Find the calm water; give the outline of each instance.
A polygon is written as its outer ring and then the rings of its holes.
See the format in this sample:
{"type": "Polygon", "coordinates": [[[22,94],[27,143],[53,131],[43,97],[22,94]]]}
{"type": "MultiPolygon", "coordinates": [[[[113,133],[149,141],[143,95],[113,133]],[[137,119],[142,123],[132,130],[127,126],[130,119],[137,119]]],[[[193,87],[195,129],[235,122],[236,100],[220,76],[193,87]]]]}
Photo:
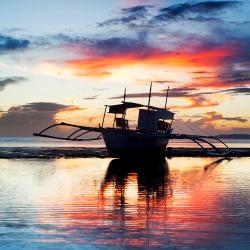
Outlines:
{"type": "MultiPolygon", "coordinates": [[[[103,140],[83,142],[66,141],[37,137],[32,136],[34,137],[0,137],[0,147],[105,147],[105,145],[103,140]]],[[[229,140],[222,140],[227,143],[227,145],[233,148],[250,148],[250,140],[246,139],[244,140],[233,139],[229,140]]],[[[170,147],[184,147],[188,148],[193,147],[197,147],[197,144],[190,142],[192,141],[186,140],[171,140],[169,144],[167,145],[170,147]]],[[[213,142],[219,147],[223,145],[213,142]]]]}
{"type": "Polygon", "coordinates": [[[229,160],[219,160],[208,158],[174,158],[166,161],[165,159],[146,162],[142,160],[126,162],[119,160],[88,158],[90,159],[25,160],[0,160],[0,249],[54,249],[159,249],[250,249],[250,158],[241,158],[229,160]]]}

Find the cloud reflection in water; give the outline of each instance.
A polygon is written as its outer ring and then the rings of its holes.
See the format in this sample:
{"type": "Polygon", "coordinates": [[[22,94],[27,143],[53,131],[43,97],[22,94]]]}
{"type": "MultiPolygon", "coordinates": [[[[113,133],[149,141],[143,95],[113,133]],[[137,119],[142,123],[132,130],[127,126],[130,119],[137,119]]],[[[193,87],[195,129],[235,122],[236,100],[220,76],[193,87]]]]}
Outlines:
{"type": "Polygon", "coordinates": [[[0,160],[0,200],[1,204],[0,217],[1,249],[32,249],[36,248],[57,249],[80,249],[84,248],[97,249],[129,249],[134,247],[171,249],[176,248],[193,248],[246,247],[249,243],[250,221],[249,210],[250,206],[249,197],[250,189],[249,158],[215,162],[208,158],[174,158],[169,160],[161,159],[153,161],[96,159],[85,159],[31,160],[0,160]]]}

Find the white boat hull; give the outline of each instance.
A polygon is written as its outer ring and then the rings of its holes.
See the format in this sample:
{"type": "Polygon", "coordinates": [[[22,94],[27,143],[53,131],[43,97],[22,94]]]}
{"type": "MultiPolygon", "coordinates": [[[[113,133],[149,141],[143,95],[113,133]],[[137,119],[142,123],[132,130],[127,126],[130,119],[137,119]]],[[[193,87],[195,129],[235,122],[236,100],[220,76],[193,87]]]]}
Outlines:
{"type": "Polygon", "coordinates": [[[111,157],[119,157],[133,155],[133,156],[140,155],[150,154],[151,155],[163,155],[169,140],[166,134],[154,133],[156,134],[147,134],[136,132],[121,131],[112,129],[103,129],[102,132],[106,147],[111,157]]]}

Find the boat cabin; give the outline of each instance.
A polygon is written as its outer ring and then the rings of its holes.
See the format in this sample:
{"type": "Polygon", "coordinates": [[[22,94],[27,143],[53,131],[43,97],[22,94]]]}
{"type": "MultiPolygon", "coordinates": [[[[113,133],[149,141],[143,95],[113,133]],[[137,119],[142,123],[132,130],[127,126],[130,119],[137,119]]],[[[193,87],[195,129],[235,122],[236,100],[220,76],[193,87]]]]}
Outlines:
{"type": "Polygon", "coordinates": [[[127,109],[139,108],[139,113],[137,122],[136,131],[144,132],[149,133],[162,133],[171,132],[171,127],[174,117],[174,113],[166,109],[150,106],[146,106],[141,104],[130,102],[122,102],[121,104],[106,106],[103,118],[102,126],[103,128],[105,116],[108,107],[108,113],[114,114],[113,127],[114,128],[122,130],[129,130],[129,124],[126,118],[126,113],[127,109]]]}

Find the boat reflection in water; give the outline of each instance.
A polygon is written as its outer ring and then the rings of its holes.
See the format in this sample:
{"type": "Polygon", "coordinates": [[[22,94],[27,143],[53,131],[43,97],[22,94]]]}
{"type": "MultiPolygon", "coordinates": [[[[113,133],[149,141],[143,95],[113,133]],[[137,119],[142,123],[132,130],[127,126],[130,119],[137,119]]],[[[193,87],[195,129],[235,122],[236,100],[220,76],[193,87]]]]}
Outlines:
{"type": "Polygon", "coordinates": [[[165,160],[164,158],[149,160],[140,159],[134,160],[105,159],[91,158],[44,160],[0,160],[0,202],[1,206],[0,217],[0,232],[2,236],[0,242],[0,250],[11,249],[103,249],[194,249],[248,249],[250,244],[250,201],[249,197],[250,189],[250,179],[249,158],[235,158],[231,161],[206,158],[177,158],[165,160]]]}
{"type": "Polygon", "coordinates": [[[147,197],[148,198],[155,199],[159,200],[166,197],[171,194],[171,190],[169,188],[170,181],[169,180],[169,169],[165,158],[158,158],[160,159],[148,160],[138,159],[134,160],[114,159],[109,163],[105,177],[101,186],[101,192],[103,193],[112,186],[111,187],[115,188],[115,194],[121,195],[121,200],[124,204],[125,200],[125,191],[130,181],[136,179],[137,183],[137,192],[139,197],[143,198],[147,197]]]}
{"type": "Polygon", "coordinates": [[[142,246],[148,246],[152,245],[156,246],[160,244],[159,239],[155,237],[159,232],[154,224],[157,220],[167,216],[166,199],[172,196],[171,181],[170,181],[168,164],[165,158],[146,159],[148,160],[142,159],[127,160],[123,159],[113,159],[109,164],[103,181],[101,185],[101,203],[105,211],[105,207],[110,210],[108,214],[113,214],[112,220],[116,221],[115,225],[120,227],[118,231],[122,232],[119,244],[123,245],[142,246]]]}

